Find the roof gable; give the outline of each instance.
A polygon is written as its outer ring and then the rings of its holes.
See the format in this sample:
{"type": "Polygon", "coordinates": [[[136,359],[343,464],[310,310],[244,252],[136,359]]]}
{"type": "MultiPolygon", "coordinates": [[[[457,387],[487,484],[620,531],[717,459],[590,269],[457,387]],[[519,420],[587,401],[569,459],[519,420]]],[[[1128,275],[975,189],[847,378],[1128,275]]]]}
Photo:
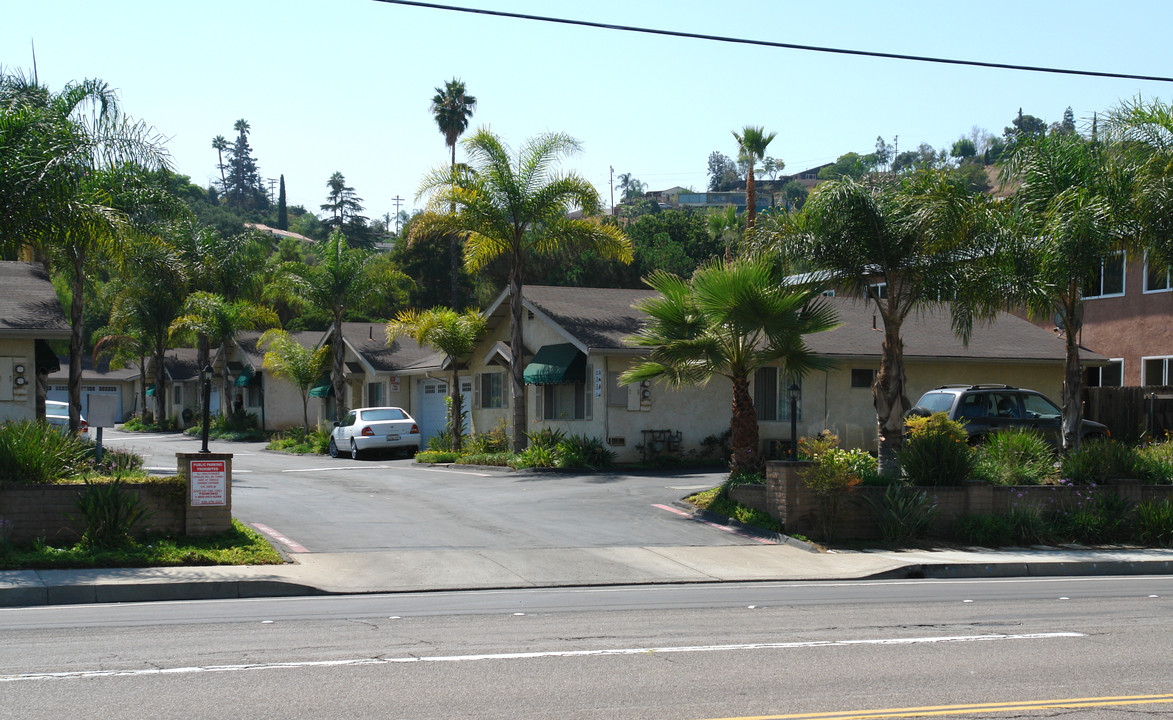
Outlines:
{"type": "Polygon", "coordinates": [[[49,338],[64,338],[70,336],[70,326],[48,275],[43,268],[33,263],[19,262],[0,262],[0,287],[3,291],[0,295],[0,335],[49,338]]]}

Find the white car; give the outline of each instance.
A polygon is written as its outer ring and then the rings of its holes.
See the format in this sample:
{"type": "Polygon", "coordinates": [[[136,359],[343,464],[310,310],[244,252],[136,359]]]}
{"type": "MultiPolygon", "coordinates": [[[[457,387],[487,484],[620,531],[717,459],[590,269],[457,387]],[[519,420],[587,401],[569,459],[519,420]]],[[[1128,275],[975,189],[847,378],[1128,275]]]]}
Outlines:
{"type": "MultiPolygon", "coordinates": [[[[46,422],[60,429],[63,433],[68,431],[69,425],[69,409],[68,402],[45,400],[45,418],[46,422]]],[[[88,423],[82,414],[80,418],[79,437],[88,437],[88,423]]]]}
{"type": "Polygon", "coordinates": [[[352,409],[341,422],[335,422],[328,448],[330,456],[336,458],[346,452],[355,460],[366,452],[376,450],[405,450],[411,454],[419,450],[420,436],[418,425],[408,413],[396,406],[352,409]]]}

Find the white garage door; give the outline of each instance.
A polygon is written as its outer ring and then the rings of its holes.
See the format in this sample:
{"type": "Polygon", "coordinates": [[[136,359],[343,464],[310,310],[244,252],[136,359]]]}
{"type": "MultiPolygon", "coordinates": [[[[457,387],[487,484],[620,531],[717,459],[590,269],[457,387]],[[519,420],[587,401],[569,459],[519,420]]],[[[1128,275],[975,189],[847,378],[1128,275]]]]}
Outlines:
{"type": "MultiPolygon", "coordinates": [[[[111,395],[116,397],[117,418],[123,418],[122,397],[121,390],[116,386],[92,385],[84,384],[81,390],[81,412],[83,417],[89,417],[89,398],[90,394],[111,395]]],[[[46,399],[55,401],[68,402],[68,385],[52,385],[47,392],[46,399]]]]}
{"type": "MultiPolygon", "coordinates": [[[[448,382],[441,380],[425,379],[420,381],[420,392],[421,402],[416,418],[421,434],[421,447],[425,447],[428,439],[442,433],[447,424],[447,406],[445,399],[449,391],[448,382]]],[[[461,378],[462,405],[467,413],[471,406],[472,383],[470,378],[461,378]]],[[[469,432],[466,426],[465,433],[469,432]]]]}

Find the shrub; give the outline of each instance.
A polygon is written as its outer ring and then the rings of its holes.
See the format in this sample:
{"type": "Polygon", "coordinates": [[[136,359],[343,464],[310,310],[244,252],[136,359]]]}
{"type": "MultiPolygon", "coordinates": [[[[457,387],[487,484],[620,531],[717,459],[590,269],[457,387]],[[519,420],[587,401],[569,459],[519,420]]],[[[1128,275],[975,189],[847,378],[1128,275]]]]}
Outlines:
{"type": "Polygon", "coordinates": [[[515,468],[551,468],[558,467],[558,454],[555,447],[535,444],[528,447],[522,452],[515,456],[514,464],[515,468]]]}
{"type": "Polygon", "coordinates": [[[1036,431],[1027,429],[1007,429],[987,435],[986,442],[977,448],[974,472],[975,476],[996,485],[1040,485],[1051,481],[1055,474],[1055,454],[1041,434],[1036,431]]]}
{"type": "Polygon", "coordinates": [[[1078,500],[1072,507],[1054,511],[1048,516],[1051,523],[1049,535],[1053,538],[1063,541],[1091,544],[1100,544],[1119,541],[1126,537],[1129,517],[1132,508],[1129,502],[1114,492],[1105,492],[1090,490],[1082,490],[1077,494],[1078,500]]]}
{"type": "Polygon", "coordinates": [[[415,455],[415,461],[422,463],[451,463],[457,461],[458,455],[452,451],[439,451],[428,449],[430,450],[420,452],[415,455]]]}
{"type": "Polygon", "coordinates": [[[925,491],[898,483],[893,483],[888,486],[879,500],[868,496],[865,499],[879,525],[882,539],[887,543],[903,544],[926,536],[937,513],[937,503],[930,499],[925,491]]]}
{"type": "Polygon", "coordinates": [[[106,483],[95,483],[86,479],[86,489],[78,496],[77,504],[84,526],[81,543],[86,547],[99,548],[117,547],[129,543],[134,529],[140,522],[148,517],[148,512],[141,504],[138,496],[124,490],[119,479],[106,483]]]}
{"type": "Polygon", "coordinates": [[[95,475],[125,477],[132,475],[140,476],[147,474],[143,470],[143,461],[141,456],[129,451],[104,447],[101,461],[97,461],[97,444],[88,440],[82,440],[86,448],[86,467],[88,472],[95,475]]]}
{"type": "Polygon", "coordinates": [[[615,461],[616,453],[607,448],[602,439],[576,435],[560,440],[557,445],[558,467],[567,468],[583,468],[594,470],[612,467],[615,461]]]}
{"type": "Polygon", "coordinates": [[[465,450],[471,454],[493,454],[510,452],[512,448],[512,441],[509,435],[505,421],[501,420],[492,430],[470,436],[464,446],[465,450]]]}
{"type": "Polygon", "coordinates": [[[1079,448],[1063,457],[1061,467],[1062,476],[1069,479],[1073,484],[1080,485],[1100,484],[1108,480],[1127,478],[1141,478],[1146,469],[1140,455],[1132,446],[1108,440],[1096,440],[1083,443],[1079,448]]]}
{"type": "Polygon", "coordinates": [[[839,438],[827,431],[814,438],[802,438],[799,443],[799,453],[810,460],[813,465],[800,472],[801,479],[816,497],[824,540],[833,541],[834,523],[838,513],[839,500],[861,482],[861,478],[854,472],[847,453],[838,448],[839,438]]]}
{"type": "Polygon", "coordinates": [[[323,428],[308,432],[303,427],[294,427],[276,435],[267,445],[267,449],[299,454],[325,454],[328,450],[331,433],[323,428]]]}
{"type": "Polygon", "coordinates": [[[454,461],[458,464],[479,465],[505,467],[510,466],[514,458],[512,452],[500,452],[496,453],[482,453],[462,455],[454,461]]]}
{"type": "Polygon", "coordinates": [[[567,437],[564,431],[550,428],[545,428],[539,431],[526,434],[530,449],[535,447],[553,450],[567,437]]]}
{"type": "Polygon", "coordinates": [[[1165,500],[1140,503],[1134,508],[1134,538],[1143,545],[1163,547],[1173,547],[1173,500],[1165,500]]]}
{"type": "Polygon", "coordinates": [[[946,413],[934,413],[926,417],[909,418],[906,422],[907,432],[903,449],[897,455],[905,476],[910,484],[928,486],[961,484],[971,476],[975,461],[973,449],[968,446],[968,436],[963,424],[948,419],[946,413]]]}
{"type": "Polygon", "coordinates": [[[1010,520],[1006,515],[977,514],[959,517],[955,524],[953,533],[956,539],[967,544],[989,547],[999,547],[1009,545],[1013,542],[1013,532],[1010,520]]]}
{"type": "Polygon", "coordinates": [[[21,421],[17,422],[7,422],[0,426],[0,478],[17,483],[51,483],[81,475],[87,470],[87,457],[89,450],[85,441],[66,434],[42,421],[21,421]]]}
{"type": "Polygon", "coordinates": [[[1162,484],[1173,484],[1173,440],[1167,437],[1164,441],[1150,444],[1137,450],[1142,470],[1141,478],[1147,482],[1162,484]]]}

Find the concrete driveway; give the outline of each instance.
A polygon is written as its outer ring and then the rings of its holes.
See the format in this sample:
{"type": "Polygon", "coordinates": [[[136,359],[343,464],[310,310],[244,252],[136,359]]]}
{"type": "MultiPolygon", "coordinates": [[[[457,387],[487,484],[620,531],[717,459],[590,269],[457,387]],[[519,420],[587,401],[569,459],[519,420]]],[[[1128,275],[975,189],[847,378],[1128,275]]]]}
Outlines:
{"type": "MultiPolygon", "coordinates": [[[[423,467],[410,460],[380,459],[357,461],[319,456],[294,456],[266,451],[263,443],[211,442],[213,452],[234,452],[233,514],[243,522],[263,528],[294,552],[354,552],[414,549],[509,549],[753,545],[759,541],[697,522],[673,511],[672,504],[690,492],[718,484],[720,472],[686,472],[573,474],[423,467]]],[[[174,453],[198,451],[200,440],[178,434],[150,435],[106,431],[106,445],[135,448],[153,468],[175,468],[174,453]]]]}

